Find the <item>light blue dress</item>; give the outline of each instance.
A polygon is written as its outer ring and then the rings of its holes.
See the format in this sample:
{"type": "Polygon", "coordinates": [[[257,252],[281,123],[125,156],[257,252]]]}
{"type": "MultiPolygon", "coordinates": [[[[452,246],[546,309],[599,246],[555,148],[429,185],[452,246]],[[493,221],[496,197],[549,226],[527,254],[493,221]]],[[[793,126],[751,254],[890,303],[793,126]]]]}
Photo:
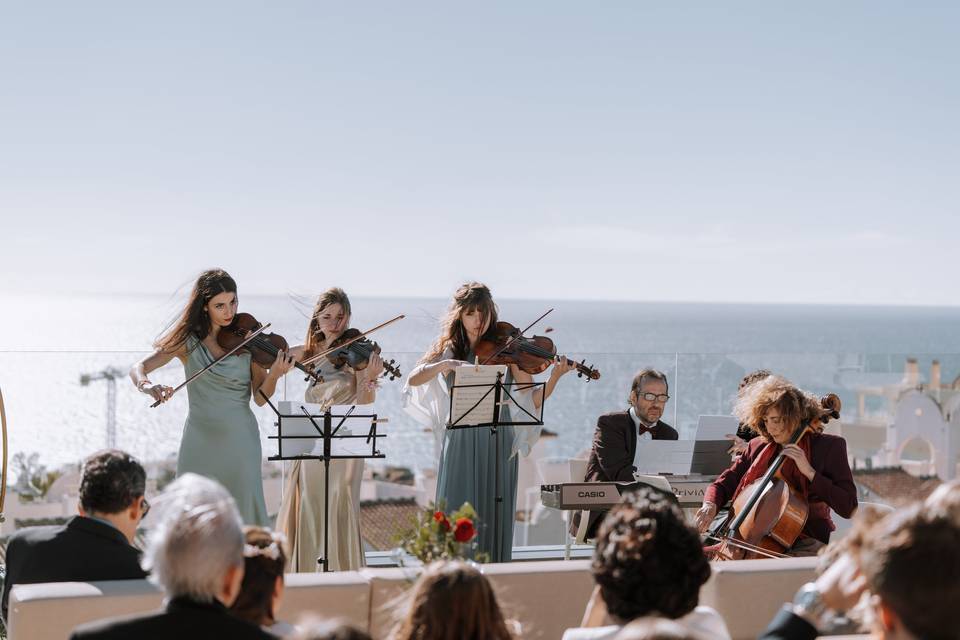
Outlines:
{"type": "MultiPolygon", "coordinates": [[[[478,514],[478,549],[489,554],[491,562],[506,562],[511,561],[518,486],[518,456],[510,456],[515,434],[514,426],[500,427],[499,462],[502,503],[500,511],[500,532],[494,531],[496,486],[495,473],[497,453],[495,439],[489,427],[475,427],[447,430],[444,436],[437,480],[437,504],[443,504],[448,513],[457,509],[465,502],[469,502],[478,514]],[[494,557],[494,539],[499,536],[499,553],[494,557]]],[[[510,413],[507,407],[502,407],[500,421],[510,422],[510,413]]],[[[448,388],[453,384],[453,372],[445,377],[448,388]]],[[[469,362],[475,361],[472,351],[464,359],[469,362]]],[[[508,369],[505,383],[513,382],[508,369]]]]}
{"type": "MultiPolygon", "coordinates": [[[[262,453],[257,420],[250,407],[251,391],[251,357],[247,353],[228,357],[187,386],[189,408],[178,456],[177,475],[192,472],[214,479],[221,483],[233,496],[245,524],[268,526],[261,471],[262,453]]],[[[187,342],[188,355],[185,367],[186,377],[191,376],[214,360],[208,349],[191,335],[187,342]]]]}

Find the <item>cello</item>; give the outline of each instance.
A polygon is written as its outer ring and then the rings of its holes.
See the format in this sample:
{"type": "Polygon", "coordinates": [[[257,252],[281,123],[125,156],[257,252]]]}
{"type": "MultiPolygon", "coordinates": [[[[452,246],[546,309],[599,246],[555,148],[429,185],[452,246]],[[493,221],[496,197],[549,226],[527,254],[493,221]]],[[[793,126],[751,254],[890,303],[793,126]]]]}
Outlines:
{"type": "MultiPolygon", "coordinates": [[[[712,560],[722,560],[787,557],[786,551],[793,546],[805,526],[809,512],[809,505],[805,496],[786,481],[780,471],[786,458],[781,450],[774,458],[764,476],[744,488],[734,501],[729,517],[712,531],[706,539],[720,542],[708,557],[712,560]]],[[[801,421],[789,440],[789,444],[797,444],[808,431],[821,432],[829,419],[839,419],[841,404],[840,398],[833,393],[820,399],[818,413],[811,418],[801,421]]]]}

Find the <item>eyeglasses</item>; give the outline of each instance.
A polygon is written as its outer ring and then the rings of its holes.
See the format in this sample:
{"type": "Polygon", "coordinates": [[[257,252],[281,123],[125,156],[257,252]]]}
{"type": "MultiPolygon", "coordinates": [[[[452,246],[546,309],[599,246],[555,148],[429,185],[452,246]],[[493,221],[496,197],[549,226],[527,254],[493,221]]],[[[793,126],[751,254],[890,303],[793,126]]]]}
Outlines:
{"type": "Polygon", "coordinates": [[[668,394],[655,394],[647,392],[647,393],[638,394],[640,398],[645,400],[651,402],[655,401],[664,403],[668,401],[670,397],[668,394]]]}
{"type": "Polygon", "coordinates": [[[151,506],[145,497],[144,497],[141,504],[141,519],[146,517],[150,510],[151,506]]]}

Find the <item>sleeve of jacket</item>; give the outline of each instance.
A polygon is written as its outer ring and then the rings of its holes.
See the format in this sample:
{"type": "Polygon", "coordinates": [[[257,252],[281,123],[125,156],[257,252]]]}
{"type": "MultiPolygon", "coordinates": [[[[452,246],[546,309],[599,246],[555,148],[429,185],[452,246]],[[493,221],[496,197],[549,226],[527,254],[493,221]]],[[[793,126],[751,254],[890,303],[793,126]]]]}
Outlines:
{"type": "Polygon", "coordinates": [[[8,611],[8,607],[10,591],[13,585],[12,580],[17,578],[18,572],[18,555],[21,542],[18,536],[14,536],[9,540],[6,551],[5,560],[6,573],[3,581],[2,596],[0,596],[0,611],[5,626],[9,626],[8,611]]]}
{"type": "Polygon", "coordinates": [[[849,464],[845,440],[841,438],[831,439],[831,445],[826,454],[827,457],[821,469],[816,472],[810,486],[812,491],[819,496],[842,518],[849,518],[858,505],[857,491],[849,464]]]}
{"type": "Polygon", "coordinates": [[[598,462],[605,475],[615,481],[632,481],[634,472],[633,461],[628,455],[625,431],[607,416],[601,416],[598,420],[595,436],[594,446],[598,462]]]}
{"type": "Polygon", "coordinates": [[[722,473],[716,479],[705,492],[704,501],[716,504],[718,508],[724,506],[732,497],[741,480],[753,462],[757,448],[756,444],[741,455],[737,457],[732,465],[722,473]]]}
{"type": "Polygon", "coordinates": [[[815,640],[818,636],[817,630],[807,621],[793,613],[788,607],[784,607],[778,613],[773,620],[759,637],[760,640],[815,640]]]}

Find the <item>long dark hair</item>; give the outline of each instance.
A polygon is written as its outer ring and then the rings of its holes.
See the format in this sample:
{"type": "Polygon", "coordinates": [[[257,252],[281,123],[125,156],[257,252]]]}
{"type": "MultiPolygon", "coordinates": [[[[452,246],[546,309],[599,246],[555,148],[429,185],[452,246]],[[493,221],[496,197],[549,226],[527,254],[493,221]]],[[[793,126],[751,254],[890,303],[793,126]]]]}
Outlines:
{"type": "Polygon", "coordinates": [[[513,637],[508,628],[494,592],[487,578],[475,567],[462,561],[440,562],[429,565],[412,588],[409,598],[406,613],[389,636],[391,640],[509,640],[513,637]]]}
{"type": "Polygon", "coordinates": [[[187,340],[191,334],[200,342],[211,332],[211,322],[204,307],[215,296],[222,293],[237,293],[237,285],[233,278],[223,269],[209,269],[200,274],[193,288],[188,302],[180,316],[166,332],[160,336],[154,344],[154,348],[167,352],[177,351],[187,340]]]}
{"type": "Polygon", "coordinates": [[[276,580],[283,577],[287,561],[283,537],[263,527],[245,526],[244,531],[245,542],[244,551],[245,570],[239,595],[231,607],[231,611],[238,617],[254,624],[263,625],[274,620],[273,597],[276,580]]]}
{"type": "Polygon", "coordinates": [[[325,308],[333,304],[340,304],[347,319],[351,316],[351,306],[348,296],[342,288],[334,287],[320,294],[313,309],[304,345],[304,359],[309,358],[319,351],[326,338],[325,334],[320,330],[318,318],[325,308]]]}
{"type": "Polygon", "coordinates": [[[432,362],[440,356],[449,344],[452,348],[454,358],[465,359],[469,350],[469,343],[466,331],[463,326],[461,317],[464,312],[475,310],[479,311],[488,322],[488,332],[495,327],[498,320],[498,310],[488,286],[478,282],[468,282],[459,287],[455,293],[441,324],[441,329],[439,337],[419,362],[432,362]]]}

